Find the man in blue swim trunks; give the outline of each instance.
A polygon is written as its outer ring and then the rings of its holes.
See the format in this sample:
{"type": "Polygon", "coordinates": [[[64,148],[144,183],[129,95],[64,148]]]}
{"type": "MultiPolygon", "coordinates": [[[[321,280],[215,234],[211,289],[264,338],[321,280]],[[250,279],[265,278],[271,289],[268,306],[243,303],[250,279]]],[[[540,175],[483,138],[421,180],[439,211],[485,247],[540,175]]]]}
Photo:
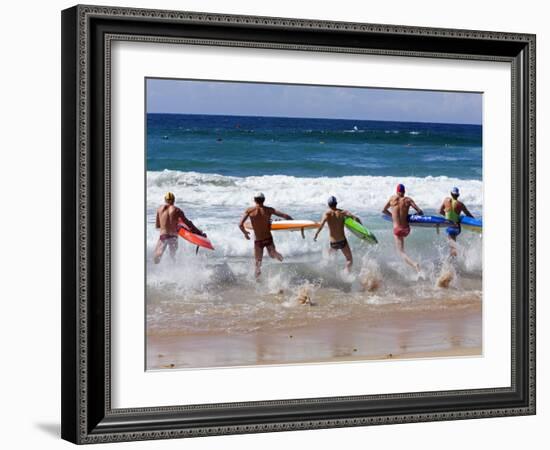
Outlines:
{"type": "Polygon", "coordinates": [[[328,203],[329,209],[324,213],[319,227],[314,237],[314,241],[316,241],[318,236],[325,224],[328,224],[329,230],[330,251],[333,252],[341,250],[346,259],[346,269],[349,273],[353,262],[352,253],[346,238],[344,230],[344,222],[347,217],[350,217],[359,223],[361,223],[359,218],[347,211],[337,208],[337,201],[334,196],[330,196],[327,203],[328,203]]]}
{"type": "Polygon", "coordinates": [[[457,225],[447,227],[446,232],[449,240],[450,248],[450,256],[457,256],[456,241],[457,236],[461,233],[460,218],[461,213],[464,213],[466,216],[474,218],[462,201],[457,200],[460,194],[458,187],[453,187],[450,193],[451,196],[444,199],[439,211],[441,215],[444,215],[446,219],[457,225]]]}

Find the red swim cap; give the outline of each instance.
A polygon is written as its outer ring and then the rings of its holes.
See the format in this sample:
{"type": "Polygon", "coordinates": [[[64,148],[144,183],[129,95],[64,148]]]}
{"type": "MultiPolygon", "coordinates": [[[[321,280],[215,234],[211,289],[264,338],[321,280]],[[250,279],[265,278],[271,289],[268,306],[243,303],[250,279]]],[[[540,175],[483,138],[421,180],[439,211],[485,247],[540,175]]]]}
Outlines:
{"type": "Polygon", "coordinates": [[[405,186],[402,184],[398,184],[396,188],[396,192],[401,193],[405,193],[405,186]]]}

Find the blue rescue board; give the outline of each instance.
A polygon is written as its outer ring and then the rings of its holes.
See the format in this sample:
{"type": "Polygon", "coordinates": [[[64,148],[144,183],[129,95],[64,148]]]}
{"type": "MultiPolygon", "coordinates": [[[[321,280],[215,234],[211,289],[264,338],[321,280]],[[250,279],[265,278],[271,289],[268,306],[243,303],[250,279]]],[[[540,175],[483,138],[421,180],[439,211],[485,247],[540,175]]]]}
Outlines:
{"type": "MultiPolygon", "coordinates": [[[[416,215],[408,215],[408,221],[411,226],[428,227],[442,227],[453,226],[454,223],[441,216],[423,215],[416,215]]],[[[471,218],[461,214],[460,219],[460,225],[465,229],[472,231],[481,232],[483,227],[482,220],[481,218],[471,218]]],[[[382,215],[383,219],[391,222],[392,218],[386,215],[382,215]]]]}
{"type": "MultiPolygon", "coordinates": [[[[452,222],[440,216],[424,215],[416,215],[408,215],[408,221],[411,226],[430,227],[452,226],[453,224],[452,222]]],[[[386,220],[391,222],[392,218],[384,214],[382,217],[386,220]]]]}
{"type": "Polygon", "coordinates": [[[481,232],[483,227],[482,220],[481,218],[472,218],[462,215],[460,217],[460,223],[463,228],[473,231],[481,232]]]}

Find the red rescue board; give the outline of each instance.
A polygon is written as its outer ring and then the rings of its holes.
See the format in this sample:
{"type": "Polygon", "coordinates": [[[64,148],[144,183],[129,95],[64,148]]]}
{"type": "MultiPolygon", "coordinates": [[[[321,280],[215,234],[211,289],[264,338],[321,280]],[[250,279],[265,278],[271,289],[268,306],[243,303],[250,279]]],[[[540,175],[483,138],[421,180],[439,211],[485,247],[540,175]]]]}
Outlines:
{"type": "Polygon", "coordinates": [[[191,243],[198,246],[198,247],[202,247],[211,250],[215,250],[210,240],[204,237],[189,231],[187,227],[180,221],[179,223],[178,232],[179,236],[191,243]]]}

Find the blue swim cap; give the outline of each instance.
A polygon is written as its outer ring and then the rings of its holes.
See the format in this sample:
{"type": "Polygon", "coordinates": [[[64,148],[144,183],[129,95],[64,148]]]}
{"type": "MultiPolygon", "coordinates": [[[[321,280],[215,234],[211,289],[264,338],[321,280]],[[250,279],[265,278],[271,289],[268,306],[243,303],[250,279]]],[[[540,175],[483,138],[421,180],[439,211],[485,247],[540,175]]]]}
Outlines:
{"type": "Polygon", "coordinates": [[[330,206],[335,206],[337,204],[337,200],[336,197],[332,196],[330,196],[327,201],[327,204],[330,206]]]}
{"type": "Polygon", "coordinates": [[[405,186],[402,184],[398,184],[396,188],[396,192],[399,193],[405,193],[405,186]]]}
{"type": "Polygon", "coordinates": [[[451,191],[452,196],[453,195],[458,195],[456,196],[460,195],[458,187],[453,187],[451,191]]]}

